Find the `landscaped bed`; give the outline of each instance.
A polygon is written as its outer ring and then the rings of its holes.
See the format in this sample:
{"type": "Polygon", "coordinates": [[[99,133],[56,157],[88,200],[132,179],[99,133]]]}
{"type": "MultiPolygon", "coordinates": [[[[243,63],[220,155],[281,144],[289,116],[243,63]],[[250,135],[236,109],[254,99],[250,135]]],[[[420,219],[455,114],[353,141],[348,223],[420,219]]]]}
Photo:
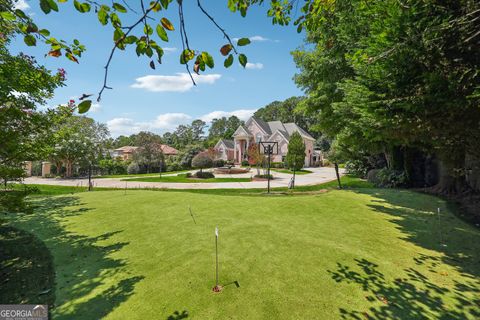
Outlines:
{"type": "Polygon", "coordinates": [[[250,182],[252,178],[206,178],[202,179],[200,178],[188,177],[187,174],[179,174],[172,176],[163,176],[134,178],[132,179],[122,179],[122,181],[130,181],[153,182],[177,183],[211,183],[234,182],[250,182]]]}
{"type": "Polygon", "coordinates": [[[180,319],[188,317],[194,319],[389,319],[477,319],[480,314],[478,295],[480,288],[480,231],[456,218],[447,204],[438,198],[408,191],[357,188],[344,191],[331,190],[322,194],[276,197],[231,195],[204,194],[137,190],[86,192],[49,197],[34,197],[35,214],[7,214],[8,223],[0,229],[1,256],[0,260],[3,282],[0,297],[1,303],[56,303],[52,310],[53,319],[180,319]],[[214,230],[217,225],[220,230],[219,241],[220,283],[226,286],[221,294],[213,294],[215,258],[214,230]],[[20,285],[9,285],[7,281],[21,281],[22,276],[29,280],[20,285]]]}

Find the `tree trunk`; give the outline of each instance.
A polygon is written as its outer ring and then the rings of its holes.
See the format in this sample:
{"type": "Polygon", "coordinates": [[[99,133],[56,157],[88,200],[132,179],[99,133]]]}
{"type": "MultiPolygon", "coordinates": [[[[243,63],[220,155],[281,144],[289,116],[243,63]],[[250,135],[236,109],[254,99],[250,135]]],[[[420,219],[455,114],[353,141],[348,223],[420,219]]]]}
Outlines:
{"type": "Polygon", "coordinates": [[[341,180],[340,181],[339,169],[338,164],[336,161],[334,164],[337,180],[338,184],[338,188],[341,189],[342,189],[341,180]]]}

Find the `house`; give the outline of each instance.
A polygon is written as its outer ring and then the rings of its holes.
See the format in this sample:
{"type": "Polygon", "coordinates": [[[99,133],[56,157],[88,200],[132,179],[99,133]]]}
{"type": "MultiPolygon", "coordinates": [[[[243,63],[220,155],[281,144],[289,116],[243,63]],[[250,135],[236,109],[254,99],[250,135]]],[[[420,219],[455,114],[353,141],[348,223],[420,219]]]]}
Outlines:
{"type": "Polygon", "coordinates": [[[217,151],[218,155],[217,155],[219,160],[220,159],[225,160],[223,161],[233,160],[234,156],[234,140],[220,139],[214,148],[217,151]]]}
{"type": "MultiPolygon", "coordinates": [[[[111,152],[111,156],[114,158],[120,158],[124,161],[132,160],[134,152],[139,149],[139,147],[133,146],[124,146],[116,149],[111,152]]],[[[173,156],[178,154],[179,152],[178,150],[170,146],[161,143],[160,148],[165,156],[173,156]]]]}
{"type": "Polygon", "coordinates": [[[243,126],[239,126],[233,135],[233,141],[222,139],[216,144],[215,148],[219,153],[221,158],[225,160],[233,160],[236,164],[248,159],[247,152],[250,145],[261,142],[272,141],[278,142],[278,154],[272,155],[272,162],[284,162],[288,149],[288,144],[290,137],[294,132],[298,132],[302,137],[306,147],[305,167],[314,166],[314,145],[315,139],[303,129],[294,123],[283,123],[280,121],[274,121],[266,122],[256,117],[250,117],[243,126]]]}
{"type": "Polygon", "coordinates": [[[139,148],[135,146],[123,146],[112,151],[111,154],[112,158],[120,158],[124,161],[132,160],[133,156],[133,153],[139,148]]]}

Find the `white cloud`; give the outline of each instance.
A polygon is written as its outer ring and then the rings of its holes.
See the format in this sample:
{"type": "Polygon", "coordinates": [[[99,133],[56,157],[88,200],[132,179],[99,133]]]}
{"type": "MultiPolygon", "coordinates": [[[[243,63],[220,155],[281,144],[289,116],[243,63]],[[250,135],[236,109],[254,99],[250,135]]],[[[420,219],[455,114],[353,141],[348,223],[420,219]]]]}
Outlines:
{"type": "Polygon", "coordinates": [[[89,111],[94,113],[100,111],[101,109],[101,105],[98,103],[93,103],[91,106],[91,107],[89,111]]]}
{"type": "Polygon", "coordinates": [[[24,11],[29,9],[30,7],[30,5],[24,0],[18,0],[14,5],[14,9],[19,9],[24,11]]]}
{"type": "Polygon", "coordinates": [[[246,67],[246,69],[263,69],[264,65],[261,63],[251,63],[247,62],[246,67]]]}
{"type": "MultiPolygon", "coordinates": [[[[170,76],[158,75],[149,75],[137,78],[135,83],[130,86],[134,88],[144,89],[148,91],[157,92],[184,92],[188,91],[194,87],[194,86],[190,77],[187,73],[178,73],[175,75],[170,76]]],[[[201,75],[193,74],[193,78],[197,84],[212,84],[216,82],[221,76],[220,74],[211,74],[201,75]]]]}
{"type": "Polygon", "coordinates": [[[163,51],[167,53],[176,52],[178,49],[175,47],[162,47],[163,51]]]}
{"type": "MultiPolygon", "coordinates": [[[[273,40],[259,35],[255,35],[255,36],[248,37],[251,42],[258,42],[273,41],[277,42],[279,40],[273,40]]],[[[232,40],[236,42],[237,41],[241,38],[233,38],[232,40]]]]}
{"type": "Polygon", "coordinates": [[[214,119],[218,119],[224,117],[229,117],[233,115],[237,116],[240,120],[244,120],[245,121],[252,116],[257,109],[237,109],[239,110],[229,111],[214,111],[204,115],[200,117],[200,119],[208,123],[212,121],[214,119]]]}
{"type": "Polygon", "coordinates": [[[155,119],[149,121],[139,122],[129,118],[115,118],[106,122],[112,136],[128,135],[142,131],[150,131],[160,133],[173,130],[179,125],[191,122],[192,118],[188,115],[183,113],[167,113],[158,115],[155,119]]]}
{"type": "Polygon", "coordinates": [[[121,135],[129,135],[143,131],[150,131],[162,134],[168,131],[173,132],[180,124],[190,124],[195,119],[200,119],[204,121],[208,124],[215,118],[228,117],[235,115],[240,119],[245,121],[253,115],[256,109],[239,109],[231,111],[214,111],[195,118],[185,113],[167,113],[161,114],[149,121],[137,121],[129,117],[117,117],[106,122],[111,134],[115,137],[121,135]]]}

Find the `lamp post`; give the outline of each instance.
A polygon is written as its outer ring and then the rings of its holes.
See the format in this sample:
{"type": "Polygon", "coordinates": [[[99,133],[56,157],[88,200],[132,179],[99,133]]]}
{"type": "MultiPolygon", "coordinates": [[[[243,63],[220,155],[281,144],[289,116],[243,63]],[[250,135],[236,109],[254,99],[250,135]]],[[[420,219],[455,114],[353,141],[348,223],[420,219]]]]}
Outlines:
{"type": "Polygon", "coordinates": [[[268,156],[267,178],[268,182],[267,183],[267,192],[270,193],[270,179],[271,159],[271,155],[275,153],[275,154],[278,153],[278,142],[259,142],[259,144],[263,146],[264,155],[265,154],[269,155],[268,156]]]}

